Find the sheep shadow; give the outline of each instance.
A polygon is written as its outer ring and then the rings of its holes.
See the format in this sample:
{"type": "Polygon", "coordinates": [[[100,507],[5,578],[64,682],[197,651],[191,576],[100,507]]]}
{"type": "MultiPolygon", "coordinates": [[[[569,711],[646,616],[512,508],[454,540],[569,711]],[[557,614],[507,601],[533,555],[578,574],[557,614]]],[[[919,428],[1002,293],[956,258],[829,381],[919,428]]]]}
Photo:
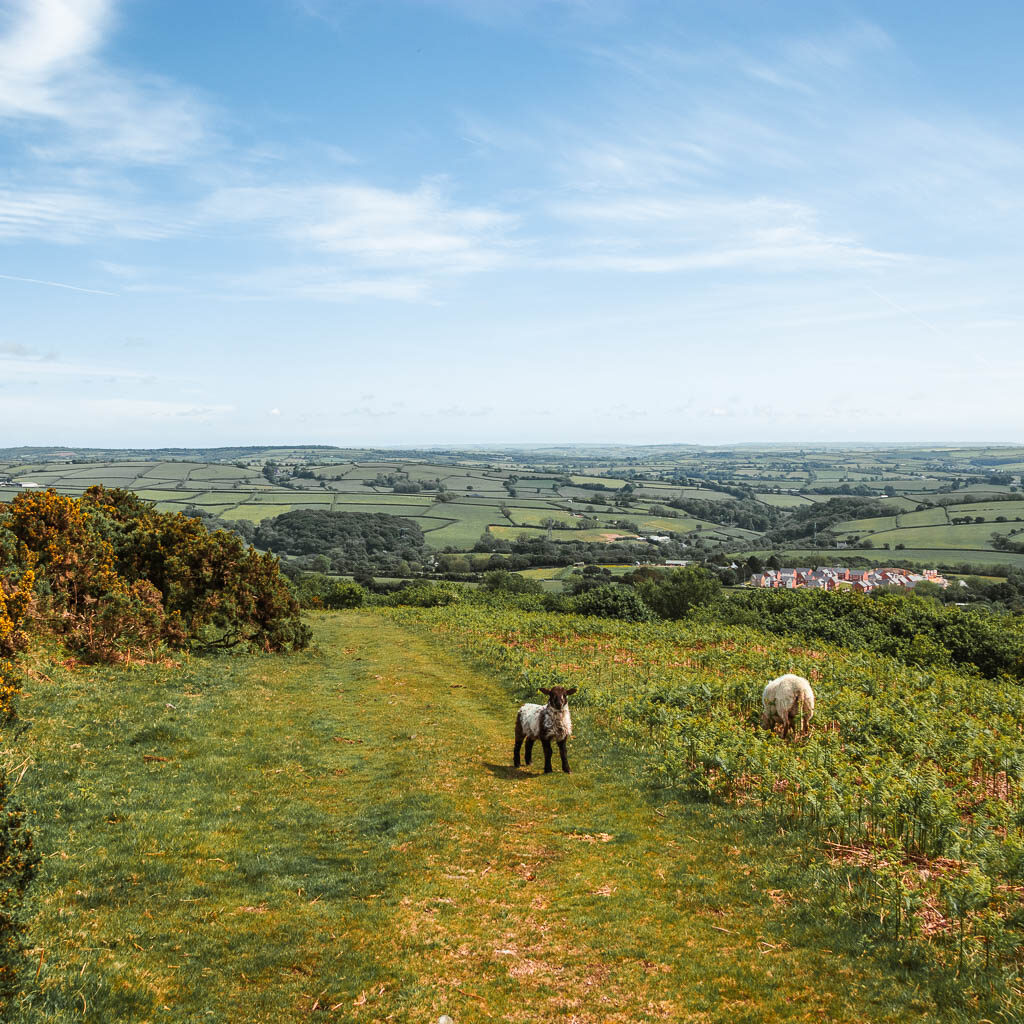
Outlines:
{"type": "MultiPolygon", "coordinates": [[[[482,765],[486,769],[495,777],[507,780],[520,780],[533,777],[537,774],[536,766],[524,766],[519,768],[506,764],[497,764],[484,761],[482,765]]],[[[543,762],[540,767],[543,768],[543,762]]]]}

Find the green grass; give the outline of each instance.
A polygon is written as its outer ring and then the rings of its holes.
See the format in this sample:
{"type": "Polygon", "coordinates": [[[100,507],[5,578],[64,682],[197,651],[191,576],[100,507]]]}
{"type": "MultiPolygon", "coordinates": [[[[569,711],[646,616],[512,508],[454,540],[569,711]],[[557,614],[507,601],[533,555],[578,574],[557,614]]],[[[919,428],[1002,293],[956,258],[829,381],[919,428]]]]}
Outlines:
{"type": "Polygon", "coordinates": [[[427,545],[436,549],[452,546],[459,550],[470,550],[491,523],[507,522],[501,514],[497,505],[484,505],[449,502],[435,504],[427,515],[422,515],[415,520],[425,530],[431,530],[426,536],[427,545]],[[439,529],[429,529],[433,524],[441,523],[439,529]],[[452,521],[445,524],[444,520],[452,521]]]}
{"type": "Polygon", "coordinates": [[[576,485],[595,484],[602,485],[612,490],[620,489],[625,486],[626,480],[607,477],[585,476],[571,476],[571,482],[576,485]]]}
{"type": "Polygon", "coordinates": [[[571,567],[545,567],[543,568],[534,568],[518,570],[518,574],[526,578],[541,580],[558,580],[563,579],[573,572],[571,567]]]}
{"type": "Polygon", "coordinates": [[[756,493],[757,500],[767,505],[775,507],[788,509],[803,506],[811,503],[809,498],[800,495],[780,494],[756,493]]]}
{"type": "Polygon", "coordinates": [[[679,803],[638,783],[623,752],[579,709],[569,776],[510,768],[512,720],[522,693],[456,659],[434,640],[376,613],[315,616],[317,651],[296,656],[188,661],[181,669],[78,669],[39,664],[22,706],[26,730],[7,757],[30,760],[16,795],[28,805],[44,866],[33,892],[24,999],[12,1016],[21,1024],[39,1021],[432,1021],[445,1011],[457,1021],[883,1022],[947,1020],[933,1010],[920,978],[864,957],[856,945],[793,912],[802,898],[786,868],[790,844],[754,833],[741,812],[711,805],[679,803]]]}
{"type": "Polygon", "coordinates": [[[898,542],[912,548],[991,549],[991,537],[994,532],[1007,532],[1009,525],[992,522],[978,524],[925,526],[883,531],[871,534],[871,540],[876,546],[887,543],[894,547],[898,542]]]}
{"type": "MultiPolygon", "coordinates": [[[[222,513],[227,520],[245,520],[256,523],[261,521],[293,510],[293,506],[289,505],[261,504],[246,504],[232,509],[228,512],[222,513]]],[[[171,511],[180,510],[180,506],[168,506],[171,511]]],[[[158,510],[165,510],[164,504],[158,504],[158,510]]]]}
{"type": "Polygon", "coordinates": [[[858,534],[863,535],[872,534],[884,530],[891,530],[897,528],[897,516],[890,516],[886,517],[879,517],[849,520],[838,523],[832,528],[836,534],[858,534]]]}
{"type": "Polygon", "coordinates": [[[636,539],[636,534],[611,527],[592,529],[553,529],[549,531],[542,528],[498,525],[489,527],[489,532],[503,540],[513,541],[523,534],[529,537],[548,537],[554,541],[571,541],[604,543],[617,537],[636,539]]]}
{"type": "Polygon", "coordinates": [[[1012,520],[1018,517],[1024,517],[1024,501],[990,501],[986,502],[949,506],[948,511],[951,517],[966,515],[983,515],[990,520],[1002,515],[1012,520]]]}
{"type": "Polygon", "coordinates": [[[902,513],[897,516],[896,523],[899,528],[918,526],[943,525],[948,523],[946,511],[943,507],[935,507],[916,511],[902,513]]]}
{"type": "MultiPolygon", "coordinates": [[[[550,508],[546,509],[514,507],[510,509],[513,525],[534,526],[540,526],[549,519],[556,520],[562,527],[571,528],[577,521],[570,513],[550,508]]],[[[592,514],[584,513],[589,518],[592,514]]]]}

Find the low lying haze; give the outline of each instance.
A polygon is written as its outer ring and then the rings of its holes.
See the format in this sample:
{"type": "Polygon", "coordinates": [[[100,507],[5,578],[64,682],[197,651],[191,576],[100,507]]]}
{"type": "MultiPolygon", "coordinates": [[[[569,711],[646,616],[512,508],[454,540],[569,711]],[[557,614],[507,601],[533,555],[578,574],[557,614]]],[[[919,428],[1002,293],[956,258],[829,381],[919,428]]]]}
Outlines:
{"type": "Polygon", "coordinates": [[[973,5],[803,2],[645,3],[622,0],[273,0],[213,4],[184,0],[14,0],[0,8],[0,427],[5,443],[115,446],[309,442],[345,445],[504,442],[1022,441],[1024,310],[1020,239],[1024,231],[1024,132],[1021,125],[1023,7],[1008,2],[973,5]]]}

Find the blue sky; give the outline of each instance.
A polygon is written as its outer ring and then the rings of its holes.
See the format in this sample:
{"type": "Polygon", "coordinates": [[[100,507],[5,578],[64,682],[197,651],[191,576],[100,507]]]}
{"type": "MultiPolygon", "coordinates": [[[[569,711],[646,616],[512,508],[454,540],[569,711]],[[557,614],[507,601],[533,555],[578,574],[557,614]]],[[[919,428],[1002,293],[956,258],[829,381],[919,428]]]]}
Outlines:
{"type": "Polygon", "coordinates": [[[263,0],[212,4],[180,0],[6,0],[0,17],[0,443],[124,446],[257,443],[440,444],[491,442],[1024,441],[1024,296],[1020,239],[1024,230],[1024,68],[1018,56],[1024,13],[1019,4],[699,3],[613,0],[263,0]]]}

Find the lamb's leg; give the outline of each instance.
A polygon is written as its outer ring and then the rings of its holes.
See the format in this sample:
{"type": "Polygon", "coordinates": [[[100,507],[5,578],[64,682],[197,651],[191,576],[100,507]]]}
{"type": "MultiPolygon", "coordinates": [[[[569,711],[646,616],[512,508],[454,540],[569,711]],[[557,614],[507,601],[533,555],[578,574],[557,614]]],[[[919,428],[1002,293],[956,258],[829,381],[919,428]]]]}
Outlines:
{"type": "Polygon", "coordinates": [[[535,740],[532,738],[527,738],[525,745],[525,765],[530,766],[532,762],[532,751],[535,740]]]}
{"type": "Polygon", "coordinates": [[[567,744],[565,739],[557,741],[560,754],[562,769],[564,773],[569,773],[570,769],[567,757],[567,744]]]}
{"type": "MultiPolygon", "coordinates": [[[[520,720],[517,715],[515,730],[514,763],[514,767],[520,767],[520,750],[523,742],[524,736],[520,720]]],[[[527,764],[529,764],[530,754],[530,747],[528,744],[527,749],[527,764]]]]}
{"type": "Polygon", "coordinates": [[[781,711],[781,720],[783,725],[782,736],[783,740],[787,738],[789,734],[791,726],[791,716],[792,712],[791,709],[781,711]]]}
{"type": "Polygon", "coordinates": [[[545,762],[544,773],[550,773],[553,771],[552,766],[552,745],[550,739],[542,736],[541,740],[544,752],[545,762]]]}

